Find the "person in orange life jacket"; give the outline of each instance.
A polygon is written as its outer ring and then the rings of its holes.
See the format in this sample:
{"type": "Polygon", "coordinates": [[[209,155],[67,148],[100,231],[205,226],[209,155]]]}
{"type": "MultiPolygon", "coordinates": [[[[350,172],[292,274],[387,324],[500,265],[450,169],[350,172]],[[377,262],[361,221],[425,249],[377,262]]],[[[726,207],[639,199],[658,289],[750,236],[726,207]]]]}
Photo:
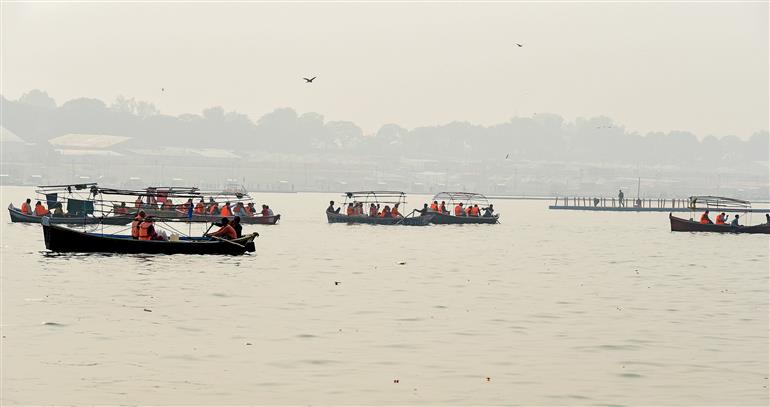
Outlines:
{"type": "Polygon", "coordinates": [[[247,205],[246,209],[247,215],[250,216],[255,216],[256,212],[255,204],[252,202],[251,202],[247,205]]]}
{"type": "Polygon", "coordinates": [[[369,209],[369,216],[372,217],[376,217],[378,213],[378,206],[373,203],[371,203],[369,209]]]}
{"type": "Polygon", "coordinates": [[[723,212],[722,213],[717,215],[715,220],[715,224],[722,225],[726,224],[727,219],[727,215],[723,212]]]}
{"type": "Polygon", "coordinates": [[[32,215],[33,211],[31,205],[31,199],[27,198],[25,202],[22,203],[21,207],[21,211],[23,214],[32,215]]]}
{"type": "Polygon", "coordinates": [[[391,217],[396,218],[401,217],[401,214],[400,214],[398,209],[399,205],[399,203],[395,203],[394,206],[391,211],[391,217]]]}
{"type": "Polygon", "coordinates": [[[354,214],[354,212],[353,203],[349,203],[346,209],[346,215],[349,216],[353,216],[354,214]]]}
{"type": "Polygon", "coordinates": [[[154,227],[154,216],[147,216],[139,225],[139,229],[138,240],[158,240],[158,235],[154,227]]]}
{"type": "Polygon", "coordinates": [[[475,204],[470,208],[470,216],[477,217],[480,215],[480,211],[478,206],[479,205],[475,204]]]}
{"type": "Polygon", "coordinates": [[[233,210],[233,214],[237,216],[248,216],[249,213],[247,211],[243,204],[243,202],[238,202],[235,206],[233,210]]]}
{"type": "Polygon", "coordinates": [[[209,209],[208,211],[209,215],[216,215],[220,213],[219,204],[216,202],[214,202],[209,205],[209,209]]]}
{"type": "Polygon", "coordinates": [[[391,208],[387,205],[385,205],[382,211],[379,215],[380,217],[385,218],[391,217],[391,208]]]}
{"type": "Polygon", "coordinates": [[[447,209],[446,210],[446,205],[445,201],[442,201],[439,208],[439,212],[446,214],[448,214],[449,213],[447,209]]]}
{"type": "Polygon", "coordinates": [[[35,207],[34,212],[36,216],[45,216],[50,214],[50,213],[41,202],[42,201],[37,201],[35,207]]]}
{"type": "Polygon", "coordinates": [[[222,218],[220,225],[221,225],[220,229],[216,231],[211,233],[207,233],[206,236],[210,236],[223,238],[232,240],[237,238],[237,233],[233,227],[229,223],[228,218],[222,218]]]}
{"type": "Polygon", "coordinates": [[[229,200],[227,203],[226,201],[221,210],[221,216],[226,217],[232,216],[232,212],[230,208],[230,205],[229,200]]]}
{"type": "Polygon", "coordinates": [[[140,224],[144,221],[145,216],[145,212],[141,209],[136,215],[134,219],[131,224],[131,234],[133,239],[138,239],[139,237],[140,224]]]}
{"type": "Polygon", "coordinates": [[[703,224],[713,224],[708,215],[709,215],[709,210],[705,210],[700,219],[700,223],[703,224]]]}
{"type": "Polygon", "coordinates": [[[205,209],[205,205],[204,200],[202,197],[197,204],[195,206],[193,212],[196,214],[204,214],[205,209]]]}
{"type": "Polygon", "coordinates": [[[116,206],[114,210],[115,214],[129,214],[128,209],[125,203],[126,202],[121,202],[121,205],[117,207],[116,206]]]}
{"type": "Polygon", "coordinates": [[[464,208],[462,203],[459,203],[455,206],[454,211],[454,215],[457,216],[465,216],[464,208]]]}
{"type": "Polygon", "coordinates": [[[437,201],[433,201],[433,202],[430,206],[430,210],[436,212],[440,211],[439,210],[439,206],[437,201]]]}

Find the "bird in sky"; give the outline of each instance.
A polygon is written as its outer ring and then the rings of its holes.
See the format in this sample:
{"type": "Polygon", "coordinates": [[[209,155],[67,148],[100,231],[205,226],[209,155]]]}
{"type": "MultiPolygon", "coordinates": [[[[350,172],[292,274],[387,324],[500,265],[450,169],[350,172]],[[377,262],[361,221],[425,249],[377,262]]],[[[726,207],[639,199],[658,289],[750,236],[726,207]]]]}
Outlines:
{"type": "Polygon", "coordinates": [[[520,48],[523,47],[523,44],[517,43],[515,43],[516,46],[520,48]]]}
{"type": "Polygon", "coordinates": [[[316,80],[316,76],[313,77],[308,79],[308,78],[303,77],[302,80],[303,78],[306,82],[307,83],[312,83],[315,78],[316,80]]]}

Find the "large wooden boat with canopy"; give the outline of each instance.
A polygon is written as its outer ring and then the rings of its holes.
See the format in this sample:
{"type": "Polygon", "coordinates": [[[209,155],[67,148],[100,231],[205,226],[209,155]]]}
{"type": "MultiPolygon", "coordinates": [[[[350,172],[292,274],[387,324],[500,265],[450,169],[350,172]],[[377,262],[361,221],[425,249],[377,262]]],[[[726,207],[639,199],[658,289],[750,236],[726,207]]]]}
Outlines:
{"type": "MultiPolygon", "coordinates": [[[[723,224],[701,223],[692,219],[685,219],[676,217],[669,213],[670,226],[672,232],[707,232],[730,233],[761,234],[770,234],[770,217],[765,217],[765,223],[748,226],[734,226],[729,223],[723,224]]],[[[694,212],[708,211],[716,214],[720,212],[739,212],[744,214],[741,220],[746,221],[746,214],[754,212],[749,201],[741,200],[732,198],[712,196],[693,196],[689,198],[690,209],[694,212]]]]}
{"type": "Polygon", "coordinates": [[[405,216],[381,216],[382,213],[386,211],[386,208],[396,207],[403,208],[406,204],[406,196],[404,192],[398,191],[357,191],[353,192],[346,192],[344,202],[336,212],[326,211],[328,223],[364,224],[383,225],[398,225],[423,226],[428,225],[433,216],[432,213],[417,215],[419,212],[413,211],[405,216]],[[350,215],[345,212],[348,205],[359,205],[363,207],[363,213],[350,215]],[[378,212],[378,216],[369,216],[371,205],[374,205],[378,212]]]}
{"type": "Polygon", "coordinates": [[[232,240],[206,236],[199,237],[185,236],[167,240],[136,240],[129,234],[107,233],[103,231],[81,231],[50,223],[48,217],[44,217],[42,222],[44,239],[46,248],[52,252],[71,253],[106,253],[129,254],[187,254],[210,255],[239,255],[255,251],[254,239],[259,235],[254,233],[232,240]]]}
{"type": "Polygon", "coordinates": [[[137,190],[101,188],[100,193],[114,197],[107,201],[113,206],[115,211],[125,211],[134,214],[141,210],[150,215],[163,219],[184,221],[188,220],[216,222],[226,217],[230,220],[239,215],[241,224],[252,224],[275,225],[281,218],[280,214],[268,215],[254,214],[248,210],[248,204],[254,205],[253,200],[245,190],[229,191],[204,191],[194,187],[153,187],[137,190]],[[212,213],[207,210],[212,204],[231,206],[231,212],[230,216],[223,216],[219,209],[212,213]],[[200,202],[207,209],[200,213],[194,209],[200,202]],[[243,209],[243,214],[236,213],[237,206],[243,209]]]}
{"type": "Polygon", "coordinates": [[[499,223],[499,214],[494,214],[491,216],[483,216],[484,211],[488,208],[493,209],[493,206],[484,195],[478,193],[464,192],[440,192],[434,196],[431,202],[445,202],[447,212],[430,212],[434,215],[430,222],[434,224],[494,224],[499,223]],[[454,209],[458,204],[462,204],[463,210],[471,206],[478,206],[480,212],[478,216],[454,216],[454,209]]]}
{"type": "MultiPolygon", "coordinates": [[[[133,216],[116,214],[111,208],[105,208],[96,197],[100,194],[97,183],[83,183],[79,184],[49,185],[39,186],[35,191],[36,199],[44,203],[48,210],[53,213],[48,215],[50,224],[86,225],[92,224],[125,225],[132,221],[133,216]],[[61,209],[62,214],[57,216],[55,212],[57,208],[61,209]]],[[[8,208],[11,221],[15,223],[41,223],[44,216],[25,213],[11,203],[8,208]]]]}

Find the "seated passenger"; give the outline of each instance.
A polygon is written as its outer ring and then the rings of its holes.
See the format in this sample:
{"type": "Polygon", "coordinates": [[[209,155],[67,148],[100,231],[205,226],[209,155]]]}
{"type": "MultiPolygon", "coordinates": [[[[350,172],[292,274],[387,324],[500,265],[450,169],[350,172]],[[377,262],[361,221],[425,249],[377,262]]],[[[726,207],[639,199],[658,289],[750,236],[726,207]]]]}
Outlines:
{"type": "Polygon", "coordinates": [[[727,217],[723,211],[722,213],[717,215],[715,220],[715,224],[719,225],[723,225],[726,224],[727,217]]]}
{"type": "Polygon", "coordinates": [[[138,196],[134,203],[135,208],[141,208],[143,204],[142,199],[142,195],[138,196]]]}
{"type": "Polygon", "coordinates": [[[232,212],[231,210],[229,201],[227,201],[222,207],[220,213],[221,216],[224,217],[228,217],[232,216],[232,212]]]}
{"type": "Polygon", "coordinates": [[[214,202],[209,204],[208,213],[210,215],[219,215],[221,211],[217,202],[214,202]]]}
{"type": "Polygon", "coordinates": [[[50,214],[50,213],[41,202],[42,201],[37,201],[35,207],[34,212],[36,216],[45,216],[50,214]]]}
{"type": "Polygon", "coordinates": [[[268,208],[268,206],[263,204],[262,207],[262,209],[260,213],[263,216],[269,216],[270,212],[268,208]]]}
{"type": "Polygon", "coordinates": [[[54,209],[52,216],[57,217],[61,217],[65,216],[65,214],[63,210],[62,203],[58,202],[60,203],[57,203],[54,209]]]}
{"type": "Polygon", "coordinates": [[[442,201],[439,207],[439,212],[444,214],[448,214],[449,212],[446,208],[446,206],[445,201],[442,201]]]}
{"type": "Polygon", "coordinates": [[[491,204],[488,206],[490,207],[484,208],[484,212],[483,217],[492,217],[494,212],[493,205],[491,204]]]}
{"type": "Polygon", "coordinates": [[[470,209],[470,216],[477,217],[481,216],[480,215],[480,210],[477,204],[474,204],[470,209]]]}
{"type": "Polygon", "coordinates": [[[709,210],[705,210],[700,219],[700,223],[703,224],[713,224],[708,215],[709,215],[709,210]]]}
{"type": "Polygon", "coordinates": [[[335,209],[334,206],[335,202],[334,201],[330,201],[329,207],[326,210],[327,213],[339,213],[341,208],[339,208],[335,209]]]}
{"type": "Polygon", "coordinates": [[[267,216],[274,216],[274,212],[272,210],[269,206],[270,205],[265,205],[265,209],[267,210],[267,216]]]}
{"type": "Polygon", "coordinates": [[[230,224],[235,231],[236,233],[236,237],[238,238],[242,237],[242,227],[241,222],[240,224],[241,219],[239,216],[235,216],[231,222],[230,223],[230,224]]]}
{"type": "Polygon", "coordinates": [[[222,218],[220,225],[221,225],[220,229],[216,231],[211,233],[207,233],[206,236],[218,237],[232,240],[237,238],[237,233],[235,229],[229,224],[228,218],[222,218]]]}
{"type": "Polygon", "coordinates": [[[346,209],[346,212],[347,216],[354,216],[355,212],[354,213],[353,203],[349,203],[346,209]]]}
{"type": "Polygon", "coordinates": [[[125,203],[126,202],[121,202],[121,205],[117,207],[115,207],[114,211],[116,215],[120,215],[129,214],[128,209],[125,203]]]}
{"type": "Polygon", "coordinates": [[[246,208],[243,203],[244,202],[238,202],[235,206],[233,210],[233,215],[241,217],[250,215],[249,214],[246,208]]]}
{"type": "Polygon", "coordinates": [[[422,209],[416,210],[415,211],[420,213],[420,216],[424,216],[428,214],[430,212],[436,212],[429,208],[427,203],[425,203],[422,209]]]}
{"type": "Polygon", "coordinates": [[[435,212],[439,212],[439,206],[437,201],[433,201],[433,202],[430,206],[430,210],[435,212]]]}
{"type": "Polygon", "coordinates": [[[457,216],[465,216],[465,214],[462,203],[459,203],[455,206],[454,211],[454,215],[457,216]]]}
{"type": "Polygon", "coordinates": [[[371,203],[369,209],[369,216],[374,217],[376,217],[378,214],[378,206],[377,206],[373,203],[371,203]]]}
{"type": "Polygon", "coordinates": [[[194,214],[203,215],[205,210],[205,205],[204,200],[202,197],[199,202],[195,205],[194,210],[193,209],[194,214]]]}
{"type": "Polygon", "coordinates": [[[145,217],[145,213],[143,210],[139,210],[131,224],[131,233],[132,239],[136,240],[139,239],[140,231],[140,227],[145,217]]]}
{"type": "Polygon", "coordinates": [[[391,217],[396,218],[402,217],[398,210],[399,204],[400,203],[395,203],[390,213],[391,213],[391,217]]]}
{"type": "Polygon", "coordinates": [[[383,209],[381,213],[380,212],[379,217],[383,218],[387,218],[391,217],[391,210],[389,206],[387,204],[383,209]]]}
{"type": "Polygon", "coordinates": [[[249,216],[254,216],[256,215],[256,211],[255,204],[252,202],[250,202],[247,206],[247,208],[246,209],[249,216]]]}
{"type": "Polygon", "coordinates": [[[154,227],[154,216],[147,216],[144,221],[140,224],[139,229],[139,233],[138,240],[165,240],[162,236],[157,233],[154,227]]]}
{"type": "Polygon", "coordinates": [[[174,207],[173,203],[171,199],[164,199],[161,205],[161,209],[173,209],[174,207]]]}
{"type": "Polygon", "coordinates": [[[31,215],[33,214],[33,210],[31,206],[31,199],[27,198],[25,202],[23,202],[20,209],[23,214],[31,215]]]}
{"type": "Polygon", "coordinates": [[[739,224],[739,216],[740,215],[736,214],[730,224],[733,227],[738,227],[742,226],[739,224]]]}

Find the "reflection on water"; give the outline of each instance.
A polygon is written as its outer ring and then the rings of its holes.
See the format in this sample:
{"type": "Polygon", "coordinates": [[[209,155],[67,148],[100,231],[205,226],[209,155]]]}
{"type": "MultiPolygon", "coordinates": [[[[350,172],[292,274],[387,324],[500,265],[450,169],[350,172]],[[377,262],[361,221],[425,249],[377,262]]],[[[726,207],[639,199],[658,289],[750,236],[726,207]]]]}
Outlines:
{"type": "MultiPolygon", "coordinates": [[[[619,214],[548,212],[546,202],[498,201],[494,206],[503,214],[500,225],[413,227],[327,225],[323,210],[333,195],[310,194],[258,196],[285,215],[278,226],[246,225],[245,232],[259,231],[256,254],[239,257],[226,256],[54,254],[44,251],[40,226],[8,224],[7,212],[2,216],[2,404],[172,404],[307,404],[480,404],[723,405],[768,403],[768,236],[670,233],[666,214],[619,214]]],[[[27,190],[6,188],[3,195],[19,202],[27,190]]],[[[419,206],[429,197],[411,197],[411,207],[419,206]]]]}

